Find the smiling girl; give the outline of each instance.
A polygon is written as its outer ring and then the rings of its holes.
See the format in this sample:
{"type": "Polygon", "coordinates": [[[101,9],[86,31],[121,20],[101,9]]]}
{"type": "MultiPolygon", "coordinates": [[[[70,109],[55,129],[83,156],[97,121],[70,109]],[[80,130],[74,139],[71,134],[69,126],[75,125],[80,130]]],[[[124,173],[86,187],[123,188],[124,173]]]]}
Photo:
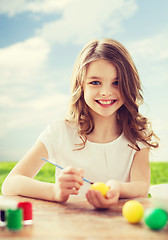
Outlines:
{"type": "Polygon", "coordinates": [[[130,55],[123,45],[116,41],[111,39],[104,39],[102,40],[95,40],[88,43],[81,52],[77,59],[72,76],[71,97],[69,106],[65,120],[54,120],[41,134],[32,148],[18,163],[5,180],[2,189],[3,194],[12,195],[20,195],[60,202],[66,202],[70,195],[75,195],[85,193],[87,199],[90,204],[97,208],[109,208],[121,198],[143,197],[147,196],[150,183],[150,175],[149,152],[152,147],[157,149],[158,145],[157,138],[150,126],[148,120],[139,113],[139,106],[143,101],[141,85],[137,70],[130,55]],[[62,166],[64,170],[56,169],[56,184],[46,183],[35,180],[33,178],[45,163],[40,157],[46,158],[55,163],[62,166]],[[83,176],[93,182],[105,182],[110,187],[106,197],[104,197],[97,191],[89,189],[89,183],[83,183],[83,176]]]}

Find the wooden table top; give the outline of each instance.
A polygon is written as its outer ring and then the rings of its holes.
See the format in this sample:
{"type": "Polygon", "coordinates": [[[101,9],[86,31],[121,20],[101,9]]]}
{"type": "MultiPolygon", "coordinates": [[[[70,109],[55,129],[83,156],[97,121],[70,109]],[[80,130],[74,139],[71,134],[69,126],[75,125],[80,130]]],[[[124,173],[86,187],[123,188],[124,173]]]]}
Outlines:
{"type": "MultiPolygon", "coordinates": [[[[19,232],[13,232],[4,227],[0,227],[0,239],[43,239],[50,240],[54,239],[65,240],[79,240],[83,239],[92,240],[107,239],[132,240],[130,239],[139,240],[144,240],[149,239],[153,240],[157,239],[162,240],[168,240],[168,225],[160,231],[152,231],[145,225],[143,221],[137,224],[129,224],[122,215],[122,209],[123,205],[127,200],[121,199],[113,208],[106,210],[97,210],[90,206],[85,198],[76,197],[71,197],[67,202],[62,204],[29,198],[19,197],[8,197],[0,196],[0,199],[14,199],[19,202],[22,201],[30,201],[33,206],[33,224],[30,226],[24,226],[19,232]]],[[[149,199],[136,199],[143,204],[145,209],[153,205],[149,199]]]]}

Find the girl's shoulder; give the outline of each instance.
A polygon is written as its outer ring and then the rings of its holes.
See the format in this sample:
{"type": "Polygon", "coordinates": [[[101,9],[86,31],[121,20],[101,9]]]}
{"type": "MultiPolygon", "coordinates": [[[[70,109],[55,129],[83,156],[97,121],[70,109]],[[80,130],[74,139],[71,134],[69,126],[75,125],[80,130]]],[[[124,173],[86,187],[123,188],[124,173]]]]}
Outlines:
{"type": "MultiPolygon", "coordinates": [[[[126,145],[132,148],[132,149],[136,149],[136,146],[132,144],[130,140],[127,139],[124,133],[122,133],[122,136],[121,141],[125,143],[126,144],[128,144],[126,145]]],[[[149,148],[149,146],[143,142],[141,141],[136,141],[136,143],[140,149],[147,148],[149,148]]]]}
{"type": "Polygon", "coordinates": [[[48,125],[42,132],[38,138],[38,139],[44,143],[51,143],[55,145],[59,145],[61,141],[62,142],[70,140],[68,141],[70,141],[77,131],[76,130],[77,128],[73,125],[67,122],[66,120],[62,119],[53,119],[48,125]]]}
{"type": "Polygon", "coordinates": [[[70,132],[74,131],[73,132],[77,130],[77,126],[74,124],[73,124],[70,122],[64,119],[55,119],[51,121],[47,127],[48,128],[50,132],[54,133],[56,132],[61,134],[69,132],[70,132]]]}
{"type": "Polygon", "coordinates": [[[137,144],[140,149],[145,148],[149,148],[149,146],[143,142],[139,141],[137,141],[137,144]]]}

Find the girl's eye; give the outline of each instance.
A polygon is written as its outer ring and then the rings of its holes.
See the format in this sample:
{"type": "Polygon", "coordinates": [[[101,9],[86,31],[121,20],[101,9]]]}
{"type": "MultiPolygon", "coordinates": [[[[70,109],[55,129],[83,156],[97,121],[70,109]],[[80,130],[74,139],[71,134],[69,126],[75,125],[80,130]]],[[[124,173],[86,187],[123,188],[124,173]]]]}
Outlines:
{"type": "Polygon", "coordinates": [[[100,85],[100,82],[98,81],[93,81],[91,82],[90,83],[90,84],[95,85],[100,85]]]}
{"type": "Polygon", "coordinates": [[[117,81],[119,80],[115,81],[114,80],[113,85],[118,86],[119,85],[119,81],[117,81]]]}

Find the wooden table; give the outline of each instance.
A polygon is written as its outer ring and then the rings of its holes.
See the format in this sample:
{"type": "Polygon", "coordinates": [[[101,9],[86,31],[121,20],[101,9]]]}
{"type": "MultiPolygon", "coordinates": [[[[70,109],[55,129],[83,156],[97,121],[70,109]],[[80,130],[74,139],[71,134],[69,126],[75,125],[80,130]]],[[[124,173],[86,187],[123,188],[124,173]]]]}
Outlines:
{"type": "MultiPolygon", "coordinates": [[[[153,240],[157,239],[161,240],[163,239],[168,240],[168,225],[160,231],[151,231],[142,221],[138,224],[131,224],[126,221],[122,215],[122,206],[128,200],[120,200],[118,204],[109,210],[97,210],[90,206],[86,199],[77,197],[71,197],[66,203],[62,204],[28,198],[18,197],[8,197],[0,196],[0,199],[14,199],[18,201],[30,201],[33,205],[33,225],[29,226],[25,226],[18,232],[12,232],[2,226],[0,229],[0,239],[43,239],[50,240],[54,239],[65,240],[81,240],[85,239],[90,240],[108,239],[131,240],[131,239],[138,240],[144,240],[149,239],[153,240]]],[[[145,209],[151,206],[151,202],[150,199],[137,199],[142,203],[145,209]]]]}

